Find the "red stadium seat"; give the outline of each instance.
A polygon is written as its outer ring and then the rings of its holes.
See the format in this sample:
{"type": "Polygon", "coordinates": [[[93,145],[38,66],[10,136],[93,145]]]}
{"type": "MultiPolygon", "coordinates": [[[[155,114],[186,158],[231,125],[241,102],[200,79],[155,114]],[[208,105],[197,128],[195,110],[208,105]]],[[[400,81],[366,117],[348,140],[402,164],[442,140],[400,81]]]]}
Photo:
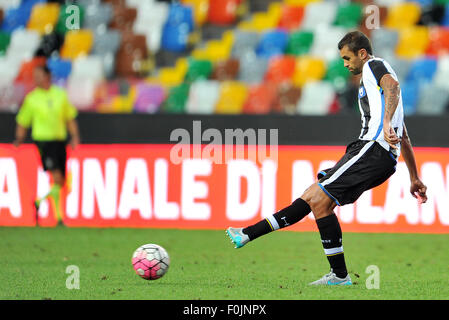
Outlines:
{"type": "Polygon", "coordinates": [[[282,8],[282,10],[281,17],[279,23],[279,27],[290,31],[291,30],[298,29],[301,24],[304,14],[304,7],[300,6],[291,6],[287,5],[282,8]]]}
{"type": "Polygon", "coordinates": [[[286,56],[276,56],[270,59],[267,71],[265,75],[265,81],[269,82],[280,83],[287,82],[291,82],[295,70],[296,60],[294,56],[284,55],[286,56]]]}
{"type": "Polygon", "coordinates": [[[263,83],[250,87],[248,97],[246,102],[243,108],[243,113],[256,114],[266,114],[270,112],[277,93],[277,86],[269,83],[263,83]]]}
{"type": "Polygon", "coordinates": [[[210,23],[220,25],[229,25],[235,22],[237,15],[237,10],[238,6],[241,1],[239,0],[214,0],[210,2],[209,7],[208,20],[210,23]]]}
{"type": "Polygon", "coordinates": [[[426,53],[428,55],[435,56],[444,55],[449,53],[449,28],[439,27],[435,27],[430,30],[429,37],[430,41],[426,53]]]}

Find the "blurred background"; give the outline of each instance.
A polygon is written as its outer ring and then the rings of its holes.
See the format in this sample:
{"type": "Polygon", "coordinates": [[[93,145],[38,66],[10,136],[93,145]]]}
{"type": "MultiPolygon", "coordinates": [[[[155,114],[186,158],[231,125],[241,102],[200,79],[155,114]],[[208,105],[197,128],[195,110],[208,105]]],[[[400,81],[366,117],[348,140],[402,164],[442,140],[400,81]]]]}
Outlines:
{"type": "Polygon", "coordinates": [[[149,0],[47,0],[0,0],[0,113],[16,113],[27,93],[33,88],[32,71],[36,65],[48,64],[55,83],[66,88],[72,102],[81,113],[124,113],[213,115],[222,114],[246,115],[255,114],[275,114],[325,116],[335,114],[358,114],[357,95],[358,77],[354,77],[344,68],[336,47],[338,42],[348,30],[360,29],[371,38],[375,55],[386,59],[396,71],[400,79],[406,115],[439,116],[449,112],[449,0],[392,1],[382,0],[369,1],[259,0],[191,0],[171,1],[149,0]]]}

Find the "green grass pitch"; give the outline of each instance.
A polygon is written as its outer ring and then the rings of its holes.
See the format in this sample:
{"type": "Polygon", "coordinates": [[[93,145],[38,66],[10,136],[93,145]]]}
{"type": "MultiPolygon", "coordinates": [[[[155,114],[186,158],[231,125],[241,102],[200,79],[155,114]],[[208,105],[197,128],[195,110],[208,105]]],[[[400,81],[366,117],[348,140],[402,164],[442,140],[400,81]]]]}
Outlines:
{"type": "Polygon", "coordinates": [[[261,299],[277,300],[316,299],[449,299],[449,235],[399,234],[367,234],[345,233],[343,242],[348,269],[355,285],[346,287],[313,287],[306,285],[328,272],[329,266],[322,248],[318,232],[276,232],[262,237],[240,249],[234,249],[223,230],[128,229],[63,228],[9,228],[1,227],[0,232],[0,299],[111,299],[188,300],[197,299],[224,300],[261,299]],[[155,243],[164,247],[170,255],[171,263],[168,273],[161,279],[154,281],[145,281],[135,274],[131,264],[131,255],[138,246],[148,243],[155,243]],[[72,264],[79,268],[80,289],[66,289],[66,281],[71,274],[66,272],[66,268],[72,264]],[[379,269],[379,289],[368,289],[365,283],[372,283],[370,276],[366,271],[369,265],[376,265],[379,269]]]}

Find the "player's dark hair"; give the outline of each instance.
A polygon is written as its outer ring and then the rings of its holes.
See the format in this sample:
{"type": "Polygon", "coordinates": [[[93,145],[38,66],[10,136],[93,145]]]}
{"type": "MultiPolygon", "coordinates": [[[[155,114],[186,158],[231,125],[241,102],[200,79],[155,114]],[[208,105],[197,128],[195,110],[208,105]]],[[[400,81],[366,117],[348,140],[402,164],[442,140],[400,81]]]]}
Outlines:
{"type": "Polygon", "coordinates": [[[340,50],[346,45],[350,51],[351,51],[355,54],[357,54],[360,49],[364,49],[366,50],[368,54],[372,55],[372,48],[371,43],[368,37],[363,33],[359,31],[355,31],[347,33],[343,38],[342,38],[338,44],[338,49],[340,50]]]}

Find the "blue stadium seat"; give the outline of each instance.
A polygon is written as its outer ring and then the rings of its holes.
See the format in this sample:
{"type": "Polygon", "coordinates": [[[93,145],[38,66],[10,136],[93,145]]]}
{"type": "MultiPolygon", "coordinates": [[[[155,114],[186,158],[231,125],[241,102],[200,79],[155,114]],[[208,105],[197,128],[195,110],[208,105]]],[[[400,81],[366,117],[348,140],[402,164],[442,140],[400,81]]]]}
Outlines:
{"type": "Polygon", "coordinates": [[[437,60],[429,58],[425,58],[421,59],[414,61],[411,67],[407,76],[406,80],[420,83],[423,82],[431,82],[437,69],[437,60]]]}
{"type": "Polygon", "coordinates": [[[71,72],[72,66],[71,61],[67,60],[60,59],[54,58],[50,58],[47,62],[48,67],[50,70],[54,79],[56,80],[63,79],[67,79],[69,76],[71,72]]]}
{"type": "Polygon", "coordinates": [[[181,52],[185,51],[187,47],[189,34],[193,31],[194,26],[193,13],[191,7],[183,6],[177,3],[175,3],[170,6],[170,8],[167,20],[163,27],[161,43],[161,47],[166,50],[176,52],[181,52]]]}
{"type": "Polygon", "coordinates": [[[444,17],[442,21],[442,25],[445,26],[449,27],[449,3],[445,8],[445,12],[444,17]]]}
{"type": "Polygon", "coordinates": [[[410,82],[405,82],[401,84],[401,89],[403,105],[405,115],[411,115],[416,114],[419,91],[419,87],[417,83],[408,81],[410,82]]]}
{"type": "Polygon", "coordinates": [[[31,14],[32,8],[35,4],[40,3],[46,2],[46,0],[22,0],[21,4],[16,8],[12,8],[6,11],[6,15],[2,24],[2,30],[6,32],[11,32],[18,28],[22,27],[26,27],[26,26],[31,14]]]}
{"type": "Polygon", "coordinates": [[[256,48],[256,52],[259,57],[269,58],[275,55],[279,55],[284,53],[286,47],[288,42],[288,33],[282,30],[275,30],[264,33],[259,43],[256,48]]]}

